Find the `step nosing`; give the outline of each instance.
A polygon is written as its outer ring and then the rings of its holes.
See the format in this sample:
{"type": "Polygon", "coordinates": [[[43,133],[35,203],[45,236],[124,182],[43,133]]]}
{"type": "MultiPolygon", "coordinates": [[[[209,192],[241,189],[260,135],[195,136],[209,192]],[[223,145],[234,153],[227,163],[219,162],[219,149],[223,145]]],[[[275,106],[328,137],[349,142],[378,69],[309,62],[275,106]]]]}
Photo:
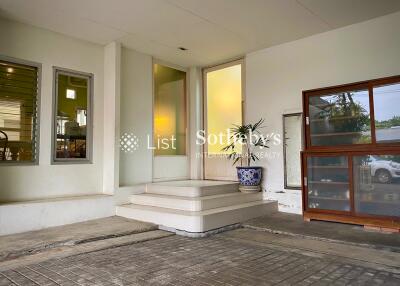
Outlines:
{"type": "Polygon", "coordinates": [[[146,197],[161,198],[170,199],[185,200],[198,201],[210,199],[229,197],[241,197],[245,198],[249,197],[253,197],[263,196],[262,193],[258,193],[254,194],[250,193],[242,193],[238,191],[234,191],[234,192],[219,194],[210,195],[193,197],[188,196],[184,196],[172,195],[162,193],[152,193],[148,192],[140,194],[134,194],[129,197],[146,197]]]}
{"type": "Polygon", "coordinates": [[[250,202],[245,203],[235,204],[228,206],[219,207],[205,210],[197,211],[184,210],[162,207],[145,205],[135,204],[127,204],[119,206],[120,207],[137,210],[141,210],[145,211],[165,213],[187,216],[201,216],[215,214],[226,211],[236,210],[238,209],[261,205],[273,204],[276,201],[265,200],[256,201],[250,202]]]}

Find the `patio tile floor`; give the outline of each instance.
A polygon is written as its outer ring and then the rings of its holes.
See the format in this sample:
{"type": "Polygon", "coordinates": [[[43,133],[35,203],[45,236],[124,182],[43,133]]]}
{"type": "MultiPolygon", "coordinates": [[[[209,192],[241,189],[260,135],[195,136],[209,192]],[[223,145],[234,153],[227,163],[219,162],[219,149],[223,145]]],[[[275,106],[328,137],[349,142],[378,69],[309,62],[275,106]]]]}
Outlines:
{"type": "Polygon", "coordinates": [[[247,229],[237,229],[206,238],[196,239],[178,236],[171,236],[144,242],[39,262],[4,270],[0,269],[0,285],[202,285],[400,285],[400,254],[386,251],[352,246],[340,245],[324,242],[316,248],[311,241],[299,238],[290,237],[280,234],[273,234],[247,229]],[[355,259],[351,258],[351,249],[365,252],[365,256],[359,256],[355,259]],[[378,261],[371,261],[371,254],[378,261]],[[349,255],[340,255],[343,251],[349,255]]]}
{"type": "Polygon", "coordinates": [[[274,233],[280,233],[294,236],[311,238],[316,240],[335,241],[355,245],[362,245],[378,249],[386,249],[391,251],[400,252],[400,233],[386,233],[375,231],[366,230],[363,226],[339,223],[320,221],[305,222],[301,215],[277,212],[267,216],[262,216],[243,223],[243,226],[253,229],[274,233]]]}

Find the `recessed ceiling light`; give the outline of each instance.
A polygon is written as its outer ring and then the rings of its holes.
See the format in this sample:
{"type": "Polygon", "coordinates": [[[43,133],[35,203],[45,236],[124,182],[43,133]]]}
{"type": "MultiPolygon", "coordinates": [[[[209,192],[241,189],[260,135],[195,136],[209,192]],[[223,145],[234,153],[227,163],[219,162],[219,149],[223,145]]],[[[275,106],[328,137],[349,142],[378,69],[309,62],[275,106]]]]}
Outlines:
{"type": "Polygon", "coordinates": [[[188,49],[184,47],[178,47],[178,49],[183,51],[187,51],[188,49]]]}

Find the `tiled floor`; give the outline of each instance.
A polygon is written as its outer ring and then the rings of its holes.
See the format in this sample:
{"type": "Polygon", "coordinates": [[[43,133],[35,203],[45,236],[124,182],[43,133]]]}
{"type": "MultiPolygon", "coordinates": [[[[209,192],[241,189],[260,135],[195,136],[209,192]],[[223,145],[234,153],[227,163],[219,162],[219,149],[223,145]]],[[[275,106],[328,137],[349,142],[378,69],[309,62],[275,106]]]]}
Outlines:
{"type": "Polygon", "coordinates": [[[300,237],[310,237],[317,239],[334,241],[332,240],[342,241],[350,244],[359,245],[368,245],[371,247],[378,249],[389,249],[400,253],[400,233],[385,233],[365,230],[362,226],[338,223],[321,221],[315,221],[307,222],[303,221],[302,215],[279,212],[266,216],[262,216],[243,223],[246,227],[253,228],[270,232],[290,234],[300,237]]]}
{"type": "Polygon", "coordinates": [[[193,285],[351,285],[400,285],[400,257],[398,253],[356,248],[351,246],[324,243],[316,249],[309,241],[298,241],[294,238],[246,229],[239,229],[200,239],[194,239],[178,236],[171,236],[164,238],[57,259],[53,259],[7,270],[0,270],[0,285],[193,285]],[[340,255],[341,251],[353,247],[357,251],[365,251],[365,255],[352,260],[350,251],[345,251],[346,257],[340,255]],[[376,257],[378,261],[371,261],[371,254],[376,257]]]}
{"type": "Polygon", "coordinates": [[[53,227],[45,229],[17,234],[0,236],[0,262],[4,260],[38,252],[59,247],[66,245],[74,245],[83,243],[89,241],[101,240],[112,237],[118,237],[138,233],[150,231],[158,229],[157,225],[114,216],[110,217],[61,226],[53,227]]]}

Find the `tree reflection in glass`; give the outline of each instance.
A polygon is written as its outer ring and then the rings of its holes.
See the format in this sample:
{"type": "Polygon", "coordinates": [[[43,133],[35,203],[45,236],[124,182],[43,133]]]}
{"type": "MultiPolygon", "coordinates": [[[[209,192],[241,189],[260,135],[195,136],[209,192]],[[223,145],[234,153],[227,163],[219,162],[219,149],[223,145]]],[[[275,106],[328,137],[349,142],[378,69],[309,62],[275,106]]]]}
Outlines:
{"type": "Polygon", "coordinates": [[[370,143],[371,141],[370,117],[369,110],[369,97],[368,90],[363,90],[359,91],[352,91],[339,93],[330,95],[318,96],[314,96],[310,97],[309,107],[310,115],[310,128],[311,142],[313,146],[330,145],[344,145],[370,143]]]}

